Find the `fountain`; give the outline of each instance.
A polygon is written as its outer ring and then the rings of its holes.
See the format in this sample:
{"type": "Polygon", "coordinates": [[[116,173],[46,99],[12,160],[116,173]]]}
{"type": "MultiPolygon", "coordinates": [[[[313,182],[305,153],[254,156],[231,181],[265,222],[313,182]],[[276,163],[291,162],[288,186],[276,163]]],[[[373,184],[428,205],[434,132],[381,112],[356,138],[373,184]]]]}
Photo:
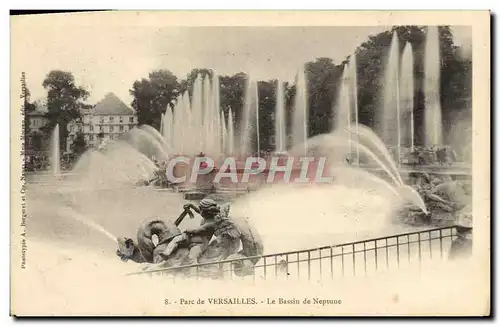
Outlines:
{"type": "MultiPolygon", "coordinates": [[[[359,144],[359,116],[358,104],[357,83],[357,65],[356,54],[352,54],[352,62],[349,67],[351,67],[351,73],[350,71],[351,81],[352,99],[354,112],[355,116],[356,136],[356,142],[359,144]]],[[[359,167],[359,146],[356,146],[356,163],[359,167]]]]}
{"type": "Polygon", "coordinates": [[[401,83],[401,90],[400,94],[401,98],[402,118],[402,125],[404,141],[404,146],[409,146],[412,153],[415,146],[414,133],[415,135],[414,126],[414,105],[413,101],[414,95],[414,85],[413,62],[413,55],[411,43],[407,43],[404,48],[402,57],[400,77],[401,83]]]}
{"type": "MultiPolygon", "coordinates": [[[[40,293],[46,293],[45,284],[58,284],[60,292],[75,288],[85,295],[65,296],[58,304],[64,306],[68,299],[84,297],[97,284],[107,286],[105,293],[128,293],[138,288],[149,290],[140,293],[158,293],[158,286],[166,285],[164,293],[175,285],[161,280],[136,278],[138,283],[129,283],[118,277],[135,266],[120,263],[115,255],[116,245],[115,235],[133,235],[144,218],[155,217],[172,220],[178,216],[185,201],[178,193],[136,186],[135,182],[149,178],[156,168],[150,157],[168,158],[175,154],[193,155],[202,150],[213,157],[219,153],[232,156],[245,145],[244,155],[248,154],[256,137],[259,143],[259,117],[258,105],[250,104],[245,107],[247,114],[240,125],[247,125],[254,130],[241,140],[241,134],[235,135],[239,121],[235,122],[235,108],[220,109],[218,76],[202,79],[199,75],[195,81],[191,98],[187,92],[179,96],[174,106],[167,108],[161,119],[161,133],[148,127],[140,127],[128,132],[119,141],[110,141],[103,149],[86,151],[73,170],[83,176],[68,187],[60,187],[65,181],[57,184],[58,192],[47,195],[48,187],[31,184],[27,188],[31,250],[35,250],[30,259],[31,271],[40,278],[40,293]],[[56,243],[41,254],[39,250],[52,241],[56,243]],[[107,279],[101,274],[92,274],[94,269],[107,273],[107,279]],[[53,260],[46,259],[55,253],[61,255],[53,260]],[[75,286],[74,276],[82,275],[75,286]],[[116,261],[116,269],[107,266],[116,261]],[[56,275],[47,283],[47,275],[56,275]],[[77,268],[68,269],[79,261],[77,268]]],[[[269,185],[232,201],[231,211],[234,216],[248,216],[261,234],[265,244],[265,254],[323,246],[333,250],[343,243],[398,234],[408,227],[390,224],[390,216],[403,197],[426,212],[425,204],[419,194],[404,184],[396,164],[384,142],[370,128],[363,126],[358,115],[357,99],[356,58],[352,57],[351,62],[345,67],[332,132],[311,138],[307,136],[308,118],[305,75],[300,73],[297,79],[297,96],[293,111],[293,130],[286,131],[283,84],[279,81],[276,92],[276,151],[300,155],[317,147],[323,151],[322,155],[333,158],[328,165],[334,178],[332,184],[314,185],[269,185]],[[384,173],[379,175],[363,168],[369,160],[384,173]],[[355,156],[357,165],[347,166],[343,158],[347,154],[355,156]],[[288,135],[293,136],[292,149],[287,148],[288,135]]],[[[396,98],[396,102],[401,101],[401,112],[397,112],[397,117],[406,120],[410,114],[410,125],[405,122],[399,126],[394,140],[400,145],[414,145],[412,87],[412,55],[410,47],[407,43],[401,62],[400,78],[401,92],[396,98]],[[411,130],[409,144],[407,138],[407,127],[411,130]]],[[[304,259],[290,275],[307,275],[311,268],[302,256],[297,252],[297,260],[304,259]]],[[[181,229],[198,227],[201,219],[196,215],[194,219],[186,219],[181,229]]],[[[248,89],[246,103],[258,102],[257,87],[248,89]]],[[[312,256],[313,276],[317,270],[314,264],[319,261],[319,274],[328,272],[328,267],[312,256]]],[[[393,73],[396,56],[390,56],[388,71],[393,73]]],[[[400,85],[396,78],[386,84],[385,89],[400,85]]],[[[190,281],[181,286],[193,286],[193,290],[199,290],[199,283],[190,281]]],[[[358,268],[353,259],[361,261],[362,254],[352,255],[353,267],[358,268]]],[[[397,105],[384,107],[390,112],[399,111],[397,105]]],[[[423,250],[418,242],[419,263],[423,250]]],[[[376,250],[364,254],[370,256],[381,252],[376,250]]],[[[397,264],[388,258],[387,266],[397,264]]],[[[381,271],[385,262],[374,269],[381,271]]],[[[398,48],[394,38],[392,49],[398,48]]],[[[237,286],[237,280],[232,280],[232,285],[237,286]]]]}
{"type": "Polygon", "coordinates": [[[304,67],[302,67],[298,72],[296,80],[296,92],[294,102],[293,113],[292,136],[292,148],[295,148],[300,145],[303,149],[304,156],[307,156],[308,147],[307,143],[308,135],[308,117],[309,119],[308,109],[307,84],[304,67]]]}
{"type": "Polygon", "coordinates": [[[244,102],[243,115],[240,128],[240,141],[239,145],[240,149],[239,156],[244,157],[252,152],[254,144],[257,150],[259,146],[258,141],[258,96],[257,98],[258,90],[258,84],[249,77],[245,84],[245,89],[244,102]]]}
{"type": "Polygon", "coordinates": [[[439,31],[437,26],[429,26],[427,32],[425,47],[425,77],[424,81],[425,103],[425,122],[424,126],[425,134],[425,142],[427,146],[442,146],[442,122],[440,98],[440,54],[439,31]]]}
{"type": "Polygon", "coordinates": [[[195,80],[191,97],[185,92],[179,96],[173,108],[168,108],[162,119],[162,136],[164,141],[171,150],[171,152],[176,154],[193,155],[200,152],[203,152],[215,158],[220,157],[224,152],[222,141],[223,133],[220,104],[220,92],[219,77],[214,75],[211,81],[208,75],[203,78],[199,74],[195,80]]]}
{"type": "Polygon", "coordinates": [[[161,128],[160,133],[163,138],[167,144],[171,143],[172,137],[172,121],[173,117],[172,108],[170,105],[167,108],[165,113],[162,113],[161,118],[161,128]]]}
{"type": "Polygon", "coordinates": [[[228,124],[227,122],[228,127],[227,132],[228,130],[228,135],[227,140],[228,138],[228,147],[226,153],[229,157],[235,154],[235,145],[234,141],[235,137],[234,126],[234,119],[231,107],[229,110],[228,117],[228,124]]]}
{"type": "MultiPolygon", "coordinates": [[[[359,123],[357,97],[357,81],[356,60],[356,56],[352,55],[353,63],[345,65],[341,78],[337,105],[334,106],[332,131],[347,130],[351,130],[351,126],[353,121],[353,110],[354,112],[354,125],[357,132],[349,133],[348,140],[349,148],[352,148],[352,138],[355,137],[355,144],[359,143],[358,139],[359,131],[357,130],[359,123]]],[[[356,146],[356,165],[359,166],[359,148],[356,146]]]]}
{"type": "Polygon", "coordinates": [[[286,151],[287,136],[286,135],[286,122],[284,98],[284,90],[282,81],[277,81],[276,99],[275,120],[275,152],[282,153],[286,151]]]}
{"type": "Polygon", "coordinates": [[[51,139],[51,166],[53,175],[56,176],[60,175],[60,143],[59,138],[60,140],[59,128],[59,124],[56,124],[56,125],[52,132],[51,139]]]}
{"type": "Polygon", "coordinates": [[[378,121],[380,125],[382,139],[384,143],[397,148],[396,156],[398,165],[401,157],[401,126],[400,122],[401,118],[400,110],[399,73],[399,43],[397,33],[398,32],[394,31],[390,47],[385,74],[383,101],[383,106],[379,111],[378,121]]]}

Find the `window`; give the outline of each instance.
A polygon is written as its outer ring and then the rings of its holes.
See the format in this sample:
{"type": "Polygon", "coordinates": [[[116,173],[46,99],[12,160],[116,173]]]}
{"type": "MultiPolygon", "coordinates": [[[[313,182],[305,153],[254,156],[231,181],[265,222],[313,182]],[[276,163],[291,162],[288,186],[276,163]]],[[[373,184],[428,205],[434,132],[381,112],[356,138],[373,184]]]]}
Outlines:
{"type": "Polygon", "coordinates": [[[99,126],[99,131],[102,132],[103,132],[103,127],[101,126],[99,126]]]}
{"type": "Polygon", "coordinates": [[[92,141],[94,140],[94,135],[92,134],[89,135],[89,140],[92,141]]]}
{"type": "Polygon", "coordinates": [[[124,122],[122,121],[124,121],[122,116],[119,117],[119,122],[122,123],[124,122]]]}
{"type": "Polygon", "coordinates": [[[104,122],[104,117],[100,117],[99,123],[100,122],[102,125],[104,122]]]}
{"type": "Polygon", "coordinates": [[[110,118],[109,116],[109,121],[112,122],[114,122],[114,118],[112,115],[110,118]]]}
{"type": "Polygon", "coordinates": [[[94,129],[92,124],[91,126],[90,124],[89,128],[90,132],[93,132],[94,129]]]}
{"type": "Polygon", "coordinates": [[[113,131],[113,126],[109,126],[109,128],[108,128],[110,133],[114,132],[113,131]]]}
{"type": "Polygon", "coordinates": [[[119,131],[122,132],[124,131],[124,126],[121,125],[119,128],[119,131]]]}
{"type": "Polygon", "coordinates": [[[134,123],[134,117],[129,117],[129,123],[134,123]]]}
{"type": "Polygon", "coordinates": [[[130,126],[129,124],[129,129],[133,129],[134,125],[132,123],[130,126]]]}

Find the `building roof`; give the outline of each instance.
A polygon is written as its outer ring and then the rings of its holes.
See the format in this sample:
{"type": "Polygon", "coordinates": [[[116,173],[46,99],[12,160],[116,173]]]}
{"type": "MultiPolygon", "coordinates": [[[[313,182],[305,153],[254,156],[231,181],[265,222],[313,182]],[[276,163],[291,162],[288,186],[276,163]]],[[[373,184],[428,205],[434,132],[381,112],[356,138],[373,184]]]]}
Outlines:
{"type": "Polygon", "coordinates": [[[26,114],[27,116],[36,117],[45,117],[46,112],[38,110],[34,110],[36,111],[27,112],[26,114]]]}
{"type": "Polygon", "coordinates": [[[135,113],[133,109],[128,106],[122,101],[113,93],[109,93],[94,106],[93,115],[132,115],[135,113]]]}

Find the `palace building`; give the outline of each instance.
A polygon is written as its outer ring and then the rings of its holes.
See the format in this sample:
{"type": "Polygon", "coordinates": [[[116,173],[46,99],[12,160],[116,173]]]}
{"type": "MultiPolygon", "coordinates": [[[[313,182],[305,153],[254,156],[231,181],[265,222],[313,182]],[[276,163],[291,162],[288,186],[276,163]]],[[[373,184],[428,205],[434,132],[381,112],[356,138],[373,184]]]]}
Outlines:
{"type": "Polygon", "coordinates": [[[68,131],[69,131],[66,151],[70,153],[71,145],[80,131],[83,135],[88,146],[98,146],[101,141],[118,139],[121,134],[137,126],[137,116],[134,110],[128,106],[113,93],[109,93],[105,95],[106,96],[91,108],[82,112],[82,121],[72,123],[68,124],[68,131]]]}

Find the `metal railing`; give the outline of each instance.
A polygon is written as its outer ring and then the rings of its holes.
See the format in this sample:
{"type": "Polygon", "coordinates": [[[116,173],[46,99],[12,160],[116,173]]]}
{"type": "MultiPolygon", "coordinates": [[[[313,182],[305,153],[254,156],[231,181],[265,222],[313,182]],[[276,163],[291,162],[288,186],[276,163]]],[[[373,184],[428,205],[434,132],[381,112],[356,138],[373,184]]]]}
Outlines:
{"type": "Polygon", "coordinates": [[[442,227],[413,232],[399,234],[324,247],[242,258],[184,266],[132,273],[128,275],[146,274],[152,277],[157,276],[175,279],[179,277],[230,279],[250,279],[254,280],[283,279],[320,281],[329,278],[366,275],[376,272],[398,268],[412,264],[424,264],[433,261],[447,259],[449,250],[452,242],[456,236],[456,230],[455,226],[442,227]],[[258,259],[257,263],[253,266],[250,262],[258,259]],[[245,269],[244,263],[248,263],[245,269]]]}

